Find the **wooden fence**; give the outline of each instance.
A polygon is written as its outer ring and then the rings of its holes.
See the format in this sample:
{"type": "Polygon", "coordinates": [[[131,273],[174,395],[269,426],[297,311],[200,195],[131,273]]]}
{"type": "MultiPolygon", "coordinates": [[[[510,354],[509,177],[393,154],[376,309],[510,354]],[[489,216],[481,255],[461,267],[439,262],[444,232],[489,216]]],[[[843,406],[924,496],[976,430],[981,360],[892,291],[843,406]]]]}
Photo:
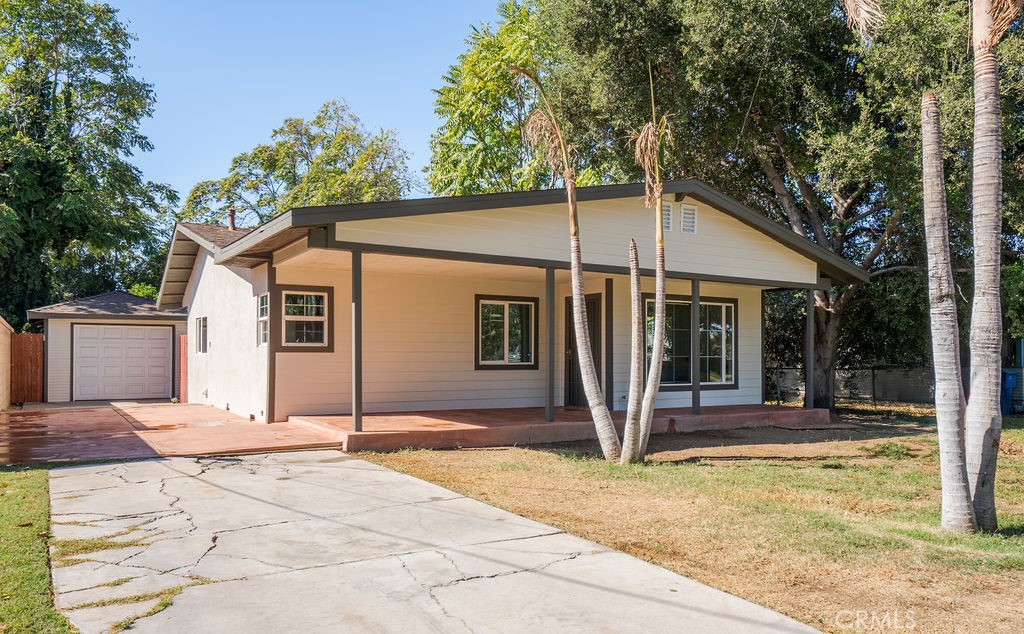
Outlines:
{"type": "Polygon", "coordinates": [[[12,403],[43,402],[44,362],[44,335],[38,334],[21,333],[11,335],[11,394],[10,398],[12,403]]]}

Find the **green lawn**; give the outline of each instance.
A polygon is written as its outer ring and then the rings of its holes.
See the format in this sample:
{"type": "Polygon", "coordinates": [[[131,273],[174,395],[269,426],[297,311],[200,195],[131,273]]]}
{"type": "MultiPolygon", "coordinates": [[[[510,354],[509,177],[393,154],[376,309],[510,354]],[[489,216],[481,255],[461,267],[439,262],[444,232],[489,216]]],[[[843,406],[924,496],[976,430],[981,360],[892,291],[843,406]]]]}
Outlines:
{"type": "Polygon", "coordinates": [[[48,471],[44,466],[34,467],[0,467],[0,631],[7,633],[69,633],[75,631],[64,617],[54,609],[51,595],[47,543],[49,526],[48,471]]]}

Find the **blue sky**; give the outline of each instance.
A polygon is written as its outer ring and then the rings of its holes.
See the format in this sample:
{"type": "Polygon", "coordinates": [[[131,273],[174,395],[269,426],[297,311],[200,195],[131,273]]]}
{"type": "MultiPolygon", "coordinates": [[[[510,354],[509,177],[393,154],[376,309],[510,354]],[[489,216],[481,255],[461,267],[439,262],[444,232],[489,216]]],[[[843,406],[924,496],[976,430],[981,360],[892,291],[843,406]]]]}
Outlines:
{"type": "Polygon", "coordinates": [[[429,160],[428,137],[437,126],[431,90],[439,85],[441,76],[462,50],[471,25],[495,19],[497,0],[392,1],[283,1],[108,0],[139,39],[132,48],[138,75],[154,86],[157,99],[154,117],[143,124],[143,130],[156,147],[152,152],[137,154],[134,160],[149,180],[168,183],[184,198],[197,181],[224,176],[233,156],[267,140],[271,131],[289,116],[311,117],[327,99],[345,99],[369,128],[394,128],[411,156],[411,166],[422,183],[421,169],[429,160]]]}

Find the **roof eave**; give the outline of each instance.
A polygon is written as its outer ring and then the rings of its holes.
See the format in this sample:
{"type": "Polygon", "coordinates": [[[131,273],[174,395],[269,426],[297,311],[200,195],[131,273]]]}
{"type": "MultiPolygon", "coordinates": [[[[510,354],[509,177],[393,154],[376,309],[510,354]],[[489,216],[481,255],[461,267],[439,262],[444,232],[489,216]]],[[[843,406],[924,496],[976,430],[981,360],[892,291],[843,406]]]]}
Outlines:
{"type": "Polygon", "coordinates": [[[187,314],[146,314],[108,313],[70,312],[43,312],[35,310],[31,310],[26,312],[29,320],[42,320],[55,319],[78,320],[86,319],[93,320],[114,320],[119,321],[124,320],[141,321],[182,322],[187,320],[187,314]]]}

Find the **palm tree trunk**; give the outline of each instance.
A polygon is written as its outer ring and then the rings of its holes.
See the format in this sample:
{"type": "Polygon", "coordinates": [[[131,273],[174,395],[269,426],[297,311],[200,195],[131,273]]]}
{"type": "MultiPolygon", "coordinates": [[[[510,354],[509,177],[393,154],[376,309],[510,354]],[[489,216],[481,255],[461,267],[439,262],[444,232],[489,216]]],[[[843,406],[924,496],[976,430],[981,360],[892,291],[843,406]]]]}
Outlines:
{"type": "MultiPolygon", "coordinates": [[[[665,329],[665,305],[666,285],[662,199],[659,195],[657,201],[656,260],[655,313],[652,351],[646,387],[644,394],[641,413],[641,445],[638,460],[642,460],[646,455],[657,399],[660,388],[664,351],[665,329]]],[[[699,351],[691,351],[691,354],[699,354],[699,351]]],[[[699,380],[699,377],[691,377],[691,380],[699,380]]]]}
{"type": "Polygon", "coordinates": [[[979,528],[985,531],[996,531],[997,523],[994,490],[997,458],[1001,429],[1000,397],[1002,324],[1000,298],[1001,199],[1002,148],[998,67],[992,37],[992,0],[975,0],[973,8],[974,88],[975,101],[972,194],[974,263],[974,293],[970,339],[971,357],[970,397],[966,412],[966,459],[975,513],[979,528]]]}
{"type": "Polygon", "coordinates": [[[959,328],[950,256],[939,107],[934,94],[926,92],[922,98],[921,124],[922,128],[924,214],[929,289],[933,360],[935,376],[935,401],[939,446],[940,472],[942,497],[941,524],[946,530],[963,533],[974,531],[976,527],[966,466],[964,417],[965,408],[959,347],[959,328]]]}
{"type": "Polygon", "coordinates": [[[643,310],[637,247],[635,241],[631,239],[629,249],[629,260],[631,295],[631,346],[629,391],[623,439],[622,463],[639,461],[641,453],[641,432],[640,428],[641,412],[641,402],[643,390],[644,352],[644,333],[646,317],[643,310]]]}
{"type": "Polygon", "coordinates": [[[600,386],[591,346],[585,300],[575,182],[566,178],[566,183],[570,220],[570,244],[572,297],[574,330],[577,347],[577,354],[583,386],[604,457],[607,461],[618,461],[621,455],[621,445],[600,386]]]}

